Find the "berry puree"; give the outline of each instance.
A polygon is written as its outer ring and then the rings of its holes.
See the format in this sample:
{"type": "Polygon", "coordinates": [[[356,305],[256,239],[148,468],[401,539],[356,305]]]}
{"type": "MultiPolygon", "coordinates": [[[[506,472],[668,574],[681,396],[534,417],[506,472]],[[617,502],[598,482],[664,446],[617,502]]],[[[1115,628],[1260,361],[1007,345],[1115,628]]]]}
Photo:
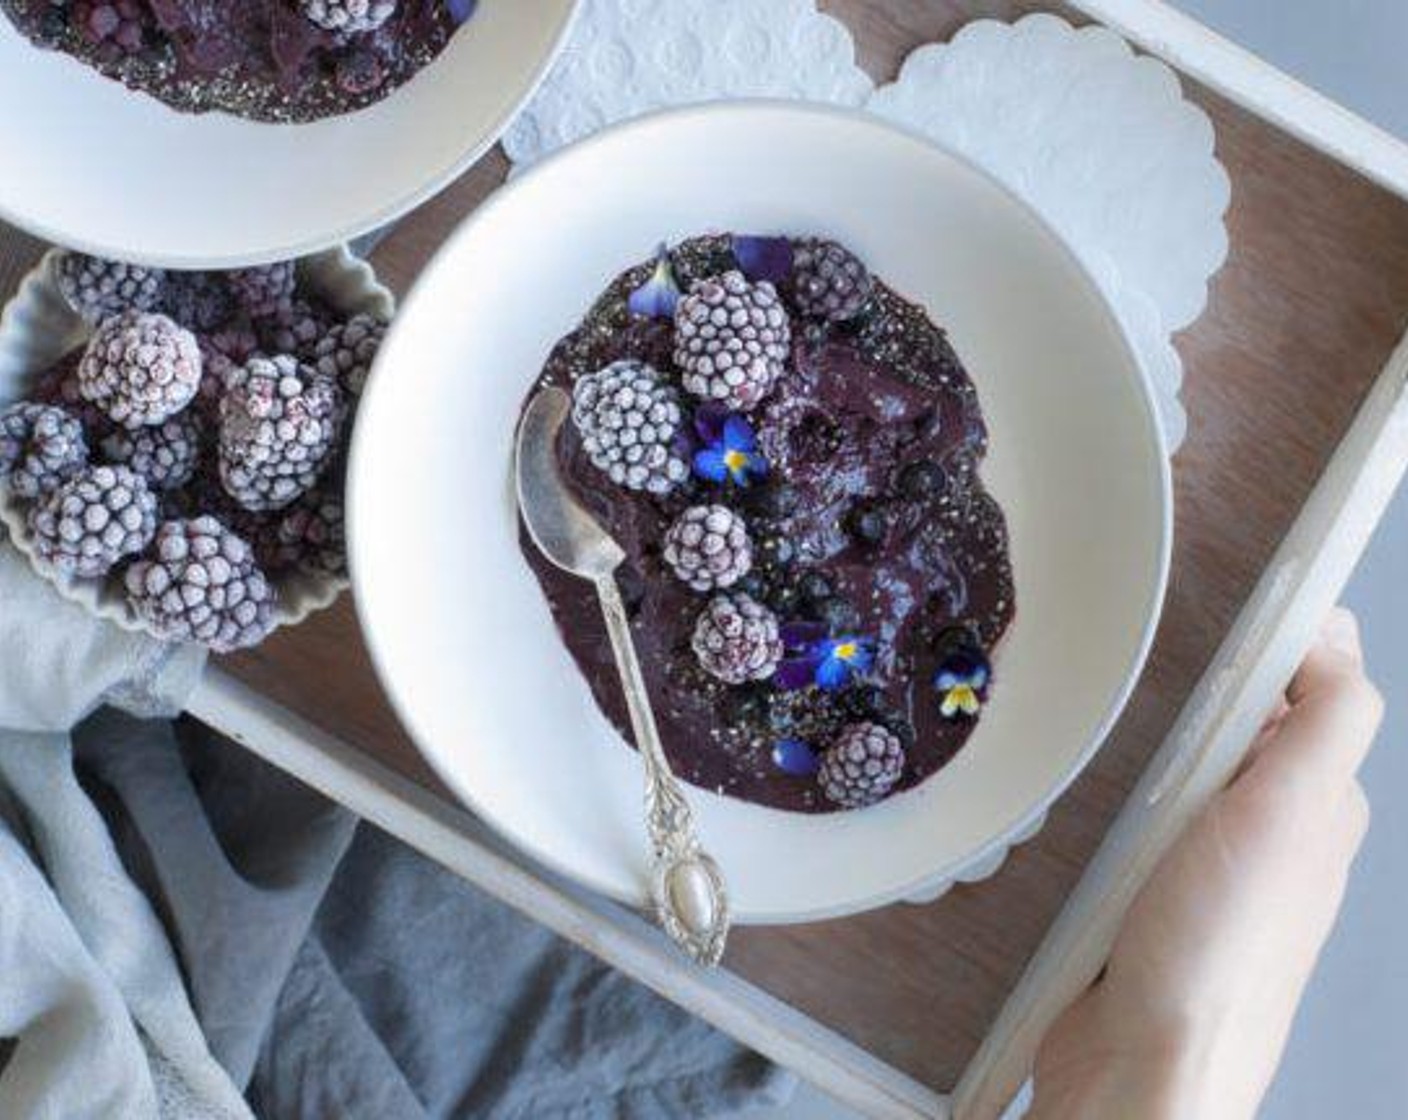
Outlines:
{"type": "Polygon", "coordinates": [[[382,99],[432,61],[474,9],[474,0],[0,0],[0,9],[36,46],[63,51],[132,89],[144,92],[183,112],[223,111],[251,119],[272,122],[303,122],[353,111],[382,99]]]}
{"type": "MultiPolygon", "coordinates": [[[[978,477],[988,438],[975,388],[941,329],[919,308],[874,278],[854,254],[830,240],[713,236],[694,238],[620,274],[578,327],[555,346],[535,387],[554,384],[574,394],[573,414],[560,436],[557,456],[567,484],[628,554],[618,576],[666,751],[679,777],[699,787],[777,809],[819,813],[861,808],[925,781],[953,758],[972,732],[993,690],[991,655],[1015,615],[1005,516],[978,477]]],[[[604,713],[629,741],[630,727],[593,588],[545,562],[524,532],[520,541],[566,644],[604,713]]]]}

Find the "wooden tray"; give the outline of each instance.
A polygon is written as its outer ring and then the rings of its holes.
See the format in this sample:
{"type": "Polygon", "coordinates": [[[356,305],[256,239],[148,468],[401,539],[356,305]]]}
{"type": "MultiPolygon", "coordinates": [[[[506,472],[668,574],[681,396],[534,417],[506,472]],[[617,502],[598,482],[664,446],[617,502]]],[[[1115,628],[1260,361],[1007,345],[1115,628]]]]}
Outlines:
{"type": "MultiPolygon", "coordinates": [[[[1408,157],[1394,143],[1158,4],[1091,1],[1080,5],[1218,85],[1189,82],[1190,95],[1210,113],[1233,188],[1229,261],[1215,281],[1207,314],[1176,340],[1187,369],[1188,440],[1175,461],[1176,539],[1169,599],[1148,669],[1120,724],[1085,775],[1054,808],[1043,832],[1017,849],[994,877],[922,906],[901,904],[858,917],[798,927],[736,930],[721,974],[703,974],[675,959],[643,922],[524,863],[454,808],[391,715],[370,667],[350,601],[219,666],[192,703],[193,711],[496,893],[874,1115],[947,1115],[951,1102],[937,1095],[964,1080],[954,1107],[964,1115],[989,1116],[1022,1074],[1031,1044],[1061,993],[1076,990],[1097,970],[1109,929],[1161,842],[1227,773],[1246,734],[1297,660],[1315,619],[1336,595],[1408,456],[1400,392],[1408,360],[1394,356],[1408,322],[1408,157]],[[1120,830],[1089,866],[1123,804],[1120,830]],[[1022,984],[1018,980],[1045,936],[1048,940],[1022,984]]],[[[853,28],[863,64],[877,80],[889,79],[910,50],[982,15],[1008,19],[1038,9],[1086,19],[1072,6],[974,0],[828,0],[821,5],[853,28]]],[[[507,165],[497,150],[393,231],[373,254],[383,280],[403,292],[451,229],[502,181],[507,165]]]]}

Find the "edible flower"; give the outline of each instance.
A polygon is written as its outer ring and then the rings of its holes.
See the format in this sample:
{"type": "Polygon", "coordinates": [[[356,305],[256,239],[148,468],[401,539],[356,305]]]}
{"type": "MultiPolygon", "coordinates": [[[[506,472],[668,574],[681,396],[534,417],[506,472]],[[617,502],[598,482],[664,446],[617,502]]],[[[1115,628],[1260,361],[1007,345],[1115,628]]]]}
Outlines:
{"type": "Polygon", "coordinates": [[[767,281],[777,285],[785,281],[791,276],[793,266],[793,252],[790,240],[784,237],[737,235],[731,239],[731,248],[736,261],[747,278],[753,281],[767,281]]]}
{"type": "Polygon", "coordinates": [[[810,623],[790,623],[782,628],[782,641],[790,653],[778,667],[773,680],[783,690],[795,690],[814,685],[826,691],[836,691],[846,686],[853,678],[868,671],[873,662],[873,645],[869,639],[854,635],[824,637],[824,627],[810,623]],[[812,637],[819,632],[823,636],[812,637]]]}
{"type": "Polygon", "coordinates": [[[454,23],[458,26],[466,22],[473,14],[477,5],[477,0],[446,0],[445,6],[454,23]]]}
{"type": "Polygon", "coordinates": [[[991,674],[988,660],[982,650],[971,644],[966,644],[950,652],[940,664],[933,678],[933,683],[940,696],[940,713],[945,719],[972,718],[978,714],[986,697],[991,674]]]}
{"type": "Polygon", "coordinates": [[[731,482],[744,488],[753,480],[765,477],[768,470],[767,459],[758,451],[755,431],[743,416],[704,405],[696,412],[694,424],[697,433],[704,446],[695,452],[693,459],[694,474],[715,483],[731,482]]]}
{"type": "Polygon", "coordinates": [[[667,245],[662,242],[657,247],[655,265],[650,277],[639,287],[631,292],[627,301],[628,310],[631,314],[646,318],[672,318],[681,295],[671,264],[667,245]]]}

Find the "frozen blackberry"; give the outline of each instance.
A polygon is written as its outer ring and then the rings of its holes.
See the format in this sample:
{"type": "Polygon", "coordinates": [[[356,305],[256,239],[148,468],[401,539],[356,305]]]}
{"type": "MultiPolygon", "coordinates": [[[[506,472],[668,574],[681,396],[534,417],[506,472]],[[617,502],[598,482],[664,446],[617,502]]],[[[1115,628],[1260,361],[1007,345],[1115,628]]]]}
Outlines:
{"type": "Polygon", "coordinates": [[[329,31],[345,33],[362,33],[376,30],[395,12],[398,0],[299,0],[299,9],[308,20],[329,31]]]}
{"type": "Polygon", "coordinates": [[[54,279],[66,302],[87,322],[95,324],[106,318],[128,311],[150,311],[156,309],[162,300],[165,281],[165,271],[91,256],[74,251],[64,251],[54,264],[54,279]]]}
{"type": "Polygon", "coordinates": [[[76,32],[90,43],[103,49],[100,55],[112,50],[124,55],[137,55],[147,45],[147,31],[153,27],[150,14],[139,0],[73,0],[69,10],[69,19],[76,32]]]}
{"type": "Polygon", "coordinates": [[[590,461],[617,485],[658,495],[669,493],[687,479],[690,469],[675,447],[682,416],[677,391],[652,367],[640,361],[621,360],[577,379],[573,389],[572,417],[590,461]]]}
{"type": "Polygon", "coordinates": [[[257,322],[259,340],[266,352],[278,354],[290,354],[304,361],[313,361],[318,343],[330,329],[331,321],[322,309],[308,300],[295,296],[290,305],[272,317],[257,322]]]}
{"type": "Polygon", "coordinates": [[[32,501],[51,491],[82,469],[87,463],[88,449],[80,421],[60,408],[34,402],[20,402],[0,411],[0,480],[20,499],[32,501]]]}
{"type": "Polygon", "coordinates": [[[231,292],[250,316],[256,319],[270,318],[291,310],[296,282],[295,264],[291,260],[235,270],[226,273],[226,281],[231,292]]]}
{"type": "Polygon", "coordinates": [[[219,274],[204,272],[168,272],[160,310],[183,326],[198,333],[214,332],[228,322],[235,314],[236,302],[225,277],[219,274]]]}
{"type": "Polygon", "coordinates": [[[255,543],[256,554],[267,571],[275,572],[297,568],[305,571],[343,577],[347,574],[344,503],[340,493],[320,487],[305,495],[292,505],[279,513],[255,543]]]}
{"type": "Polygon", "coordinates": [[[232,374],[219,407],[219,473],[225,490],[246,509],[259,511],[284,508],[309,490],[327,465],[335,449],[340,400],[335,382],[287,355],[270,358],[256,357],[232,374]]]}
{"type": "Polygon", "coordinates": [[[193,475],[200,455],[199,425],[188,412],[171,417],[162,423],[133,430],[118,429],[101,442],[101,451],[109,462],[127,466],[143,477],[153,490],[168,491],[184,486],[193,475]]]}
{"type": "Polygon", "coordinates": [[[84,398],[101,408],[114,423],[131,428],[159,423],[184,408],[195,396],[201,377],[201,354],[194,335],[163,314],[130,312],[105,320],[92,335],[77,371],[78,387],[84,398]]]}
{"type": "Polygon", "coordinates": [[[256,563],[250,546],[212,516],[203,516],[188,520],[167,521],[159,528],[148,556],[133,563],[125,574],[126,593],[133,609],[165,640],[199,642],[220,653],[257,644],[272,628],[276,593],[256,563]]]}
{"type": "Polygon", "coordinates": [[[729,593],[713,597],[697,620],[692,637],[692,647],[702,667],[719,680],[735,685],[771,677],[782,657],[783,649],[777,617],[768,609],[743,593],[729,593]]]}
{"type": "Polygon", "coordinates": [[[665,534],[663,556],[677,577],[693,589],[702,592],[727,588],[746,575],[752,564],[752,546],[744,519],[724,505],[701,505],[687,508],[665,534]]]}
{"type": "Polygon", "coordinates": [[[237,365],[241,365],[260,350],[261,344],[259,335],[249,320],[242,316],[228,321],[215,330],[197,335],[203,355],[213,350],[224,356],[237,365]]]}
{"type": "Polygon", "coordinates": [[[750,283],[741,272],[733,271],[695,284],[675,309],[674,361],[682,371],[684,388],[694,395],[745,412],[753,408],[767,395],[783,372],[790,349],[790,322],[773,286],[769,282],[750,283]]]}
{"type": "Polygon", "coordinates": [[[880,724],[866,721],[847,725],[823,757],[816,780],[827,799],[844,809],[863,808],[884,798],[899,782],[905,763],[904,750],[898,737],[880,724]]]}
{"type": "Polygon", "coordinates": [[[158,502],[141,476],[123,466],[104,465],[85,469],[52,491],[30,511],[29,524],[37,554],[65,576],[90,578],[104,575],[125,557],[140,552],[152,538],[156,529],[158,502]]]}
{"type": "Polygon", "coordinates": [[[192,406],[204,422],[217,426],[219,403],[225,392],[227,385],[243,365],[243,360],[235,360],[211,343],[208,336],[200,335],[197,340],[202,356],[202,374],[192,406]]]}
{"type": "Polygon", "coordinates": [[[342,90],[355,96],[366,95],[379,88],[386,79],[386,71],[379,55],[375,50],[362,47],[356,47],[347,51],[338,58],[334,71],[335,80],[342,90]]]}
{"type": "Polygon", "coordinates": [[[810,317],[835,322],[843,322],[853,318],[865,308],[873,292],[873,280],[868,269],[854,254],[836,242],[822,239],[804,239],[794,242],[793,271],[792,277],[794,298],[800,310],[810,317]]]}
{"type": "Polygon", "coordinates": [[[90,445],[114,427],[104,411],[85,398],[79,387],[77,371],[83,352],[79,349],[67,356],[58,364],[38,377],[31,396],[34,401],[59,407],[79,421],[90,445]]]}
{"type": "Polygon", "coordinates": [[[333,377],[349,396],[356,397],[361,394],[374,359],[386,332],[386,324],[370,314],[358,314],[351,319],[326,331],[314,346],[311,362],[323,376],[333,377]]]}

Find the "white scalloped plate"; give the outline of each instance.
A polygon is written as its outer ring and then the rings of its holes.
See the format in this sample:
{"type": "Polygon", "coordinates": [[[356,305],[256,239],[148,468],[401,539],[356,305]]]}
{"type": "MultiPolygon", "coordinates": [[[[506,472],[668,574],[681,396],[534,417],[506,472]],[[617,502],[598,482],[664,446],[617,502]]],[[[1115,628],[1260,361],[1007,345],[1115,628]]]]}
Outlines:
{"type": "Polygon", "coordinates": [[[524,165],[606,126],[668,106],[724,98],[785,96],[858,108],[874,89],[872,79],[857,65],[851,33],[841,21],[817,11],[812,0],[679,0],[661,6],[654,0],[585,0],[562,58],[503,136],[504,151],[515,164],[524,165]]]}
{"type": "MultiPolygon", "coordinates": [[[[70,310],[53,280],[53,264],[60,251],[52,249],[26,277],[0,314],[0,407],[24,398],[32,378],[44,372],[86,339],[90,329],[70,310]]],[[[26,518],[26,506],[0,486],[0,519],[17,549],[26,556],[33,570],[52,584],[61,595],[127,631],[159,636],[130,607],[113,579],[77,579],[64,577],[36,553],[26,518]]],[[[395,313],[395,296],[377,280],[371,266],[342,246],[299,260],[300,281],[344,316],[365,312],[389,321],[395,313]]],[[[271,580],[280,595],[275,614],[275,627],[296,626],[314,612],[329,607],[350,583],[344,578],[291,571],[271,580]]]]}
{"type": "Polygon", "coordinates": [[[553,343],[576,323],[611,275],[657,243],[709,228],[835,235],[947,326],[977,385],[993,436],[983,475],[1008,514],[1017,587],[1017,619],[998,653],[996,698],[966,749],[927,783],[865,811],[817,817],[781,812],[693,789],[703,840],[723,866],[740,922],[802,921],[872,908],[991,862],[1036,822],[1097,748],[1135,683],[1160,613],[1172,526],[1168,458],[1138,357],[1097,283],[1038,215],[969,162],[871,117],[801,104],[742,102],[658,114],[601,132],[527,171],[464,222],[422,274],[382,348],[354,438],[347,503],[357,606],[378,673],[402,721],[449,788],[538,860],[616,898],[641,903],[647,874],[639,762],[595,706],[520,552],[508,470],[518,408],[553,343]]]}
{"type": "Polygon", "coordinates": [[[546,73],[571,25],[576,0],[481,0],[474,16],[454,37],[440,57],[386,99],[359,112],[305,124],[273,125],[222,114],[184,115],[145,95],[134,93],[65,54],[36,49],[0,16],[0,142],[0,216],[50,241],[110,257],[182,268],[223,268],[293,258],[348,241],[399,216],[437,192],[487,150],[546,73]]]}
{"type": "Polygon", "coordinates": [[[1231,193],[1228,177],[1215,157],[1213,129],[1205,113],[1183,97],[1176,73],[1158,59],[1138,55],[1115,33],[1097,26],[1079,28],[1041,12],[1010,23],[979,19],[965,26],[948,42],[921,46],[908,57],[895,81],[878,89],[856,64],[850,31],[806,0],[738,0],[723,7],[705,0],[681,0],[645,13],[650,0],[587,0],[561,62],[504,136],[505,151],[521,167],[601,127],[667,106],[743,96],[791,97],[864,108],[958,151],[1002,181],[1060,230],[1082,257],[1117,309],[1154,388],[1170,453],[1182,445],[1187,419],[1179,397],[1183,367],[1169,334],[1193,322],[1205,306],[1208,281],[1226,259],[1227,239],[1223,218],[1231,193]]]}

